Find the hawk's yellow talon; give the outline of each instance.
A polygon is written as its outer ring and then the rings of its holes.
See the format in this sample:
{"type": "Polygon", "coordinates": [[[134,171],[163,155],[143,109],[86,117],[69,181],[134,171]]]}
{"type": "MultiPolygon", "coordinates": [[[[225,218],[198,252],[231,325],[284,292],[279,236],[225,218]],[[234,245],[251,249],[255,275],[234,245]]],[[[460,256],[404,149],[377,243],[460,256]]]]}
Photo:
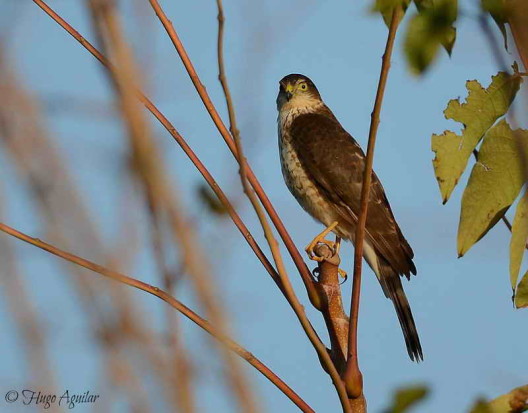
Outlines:
{"type": "Polygon", "coordinates": [[[339,223],[335,221],[323,231],[314,238],[305,248],[306,253],[310,259],[316,261],[321,262],[324,258],[319,257],[314,254],[314,248],[318,243],[322,243],[327,245],[335,252],[339,244],[325,239],[325,238],[339,223]]]}

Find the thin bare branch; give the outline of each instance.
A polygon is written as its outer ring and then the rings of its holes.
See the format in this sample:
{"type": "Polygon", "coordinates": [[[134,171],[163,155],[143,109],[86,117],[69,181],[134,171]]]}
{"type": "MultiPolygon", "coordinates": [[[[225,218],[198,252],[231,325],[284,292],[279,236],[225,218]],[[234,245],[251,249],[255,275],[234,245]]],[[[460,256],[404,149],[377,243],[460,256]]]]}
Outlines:
{"type": "Polygon", "coordinates": [[[251,353],[227,336],[219,332],[206,320],[201,317],[167,292],[151,285],[99,265],[83,258],[60,249],[37,238],[31,237],[3,223],[0,223],[0,230],[16,238],[39,248],[52,254],[118,282],[146,292],[159,298],[164,301],[200,327],[254,367],[269,380],[296,405],[304,412],[314,412],[292,389],[277,376],[263,363],[251,353]]]}
{"type": "Polygon", "coordinates": [[[222,0],[217,0],[218,16],[217,14],[218,24],[217,50],[219,77],[218,75],[225,97],[229,120],[229,127],[231,134],[234,139],[238,155],[238,161],[240,169],[240,174],[244,190],[247,195],[247,176],[246,171],[247,165],[243,150],[241,143],[240,135],[236,120],[236,114],[229,87],[225,70],[223,47],[224,41],[224,34],[225,16],[224,16],[222,0]]]}
{"type": "MultiPolygon", "coordinates": [[[[246,227],[240,219],[217,184],[204,166],[174,127],[149,99],[139,91],[138,98],[169,132],[202,174],[216,194],[230,213],[231,217],[248,242],[281,290],[285,293],[280,278],[260,249],[246,227]]],[[[275,225],[280,225],[284,230],[281,235],[284,241],[285,234],[289,239],[289,247],[287,239],[285,243],[293,256],[299,271],[305,270],[309,277],[309,285],[305,282],[311,302],[318,308],[318,294],[315,288],[312,277],[307,267],[290,238],[268,199],[264,193],[264,198],[259,196],[268,213],[272,210],[271,217],[275,225]]],[[[110,63],[100,52],[54,11],[42,0],[32,0],[45,12],[80,43],[106,67],[111,67],[110,63]]],[[[304,326],[312,331],[312,339],[317,343],[315,347],[319,355],[328,365],[334,384],[337,388],[344,411],[349,412],[349,407],[346,402],[346,393],[343,385],[328,355],[324,346],[309,323],[304,326]]],[[[248,180],[256,179],[249,169],[248,180]]],[[[228,131],[229,141],[233,143],[228,131]]],[[[257,195],[260,190],[256,189],[257,195]]],[[[262,189],[259,185],[261,193],[262,189]]]]}
{"type": "MultiPolygon", "coordinates": [[[[232,137],[211,100],[205,88],[201,82],[191,61],[171,22],[166,15],[157,0],[149,0],[152,7],[166,30],[182,61],[203,103],[224,140],[235,158],[239,161],[239,156],[234,138],[232,137]]],[[[267,212],[282,239],[292,258],[301,276],[307,290],[308,295],[313,305],[317,308],[319,307],[319,300],[318,293],[315,287],[313,277],[281,220],[249,165],[246,165],[247,178],[252,186],[267,212]]]]}
{"type": "MultiPolygon", "coordinates": [[[[139,181],[153,210],[159,212],[167,210],[175,246],[179,245],[182,260],[193,283],[199,299],[212,323],[222,333],[227,332],[227,324],[221,304],[217,298],[215,284],[210,274],[205,253],[195,236],[193,228],[189,226],[176,197],[176,193],[169,184],[163,162],[143,112],[135,96],[134,84],[140,77],[132,52],[123,33],[115,2],[106,0],[89,0],[89,5],[94,25],[102,46],[113,59],[115,63],[108,71],[128,132],[127,136],[132,150],[133,165],[139,181]]],[[[259,411],[256,400],[244,372],[231,352],[227,351],[224,346],[219,349],[224,363],[227,381],[242,412],[255,413],[259,411]]]]}
{"type": "MultiPolygon", "coordinates": [[[[27,184],[34,205],[40,216],[47,234],[58,243],[72,249],[88,249],[93,256],[106,259],[100,235],[79,195],[75,184],[57,147],[46,132],[38,108],[33,99],[10,69],[6,59],[0,59],[1,65],[0,94],[2,102],[0,106],[0,136],[8,154],[23,182],[27,184]],[[55,185],[59,180],[61,185],[55,185]]],[[[130,391],[131,400],[138,405],[139,410],[142,406],[140,385],[134,385],[134,392],[129,385],[134,380],[139,383],[128,360],[118,355],[120,348],[119,344],[129,338],[129,343],[151,336],[141,324],[142,319],[132,312],[132,306],[127,305],[127,294],[122,291],[117,295],[115,285],[102,291],[99,284],[92,277],[86,278],[80,268],[65,265],[63,269],[74,273],[75,277],[68,278],[77,293],[77,300],[82,307],[90,325],[95,333],[95,339],[100,343],[105,358],[112,358],[117,369],[130,369],[130,373],[115,384],[130,391]],[[110,297],[111,307],[108,312],[117,316],[108,318],[101,303],[106,296],[110,297]],[[134,336],[129,329],[122,329],[126,317],[134,320],[134,336]],[[109,335],[119,340],[108,341],[109,335]]],[[[155,347],[143,340],[138,348],[141,358],[149,361],[151,366],[159,365],[155,347]]],[[[108,372],[107,364],[102,363],[108,372]]]]}
{"type": "Polygon", "coordinates": [[[347,365],[344,378],[348,394],[352,399],[362,397],[363,389],[362,375],[359,368],[357,350],[357,334],[361,281],[361,276],[363,253],[363,243],[364,239],[372,172],[374,150],[385,88],[389,71],[392,52],[397,29],[402,17],[402,10],[400,6],[395,6],[393,12],[384,54],[382,60],[381,70],[370,126],[365,168],[363,178],[360,209],[355,237],[354,272],[350,311],[350,322],[348,336],[348,348],[347,365]]]}
{"type": "MultiPolygon", "coordinates": [[[[317,336],[306,315],[303,308],[295,294],[284,265],[278,244],[274,236],[263,209],[247,180],[246,172],[248,168],[236,122],[235,112],[225,72],[223,56],[223,31],[225,19],[221,0],[217,0],[219,25],[217,46],[219,73],[219,78],[225,95],[229,116],[231,133],[234,139],[240,170],[240,175],[242,186],[256,213],[263,230],[285,290],[285,294],[310,340],[314,346],[326,371],[331,375],[344,408],[348,407],[348,401],[336,366],[328,354],[325,346],[317,336]]],[[[153,7],[157,6],[160,10],[155,12],[160,16],[164,13],[156,0],[151,0],[153,7]]],[[[170,34],[171,25],[167,30],[170,34]]]]}
{"type": "Polygon", "coordinates": [[[526,23],[528,19],[528,6],[525,0],[511,0],[508,5],[508,6],[511,11],[508,16],[508,20],[513,38],[518,52],[526,72],[528,69],[528,28],[526,23]]]}
{"type": "MultiPolygon", "coordinates": [[[[278,286],[282,288],[278,274],[261,249],[249,230],[245,225],[218,184],[207,169],[184,139],[178,132],[172,124],[146,96],[142,92],[137,91],[137,97],[145,107],[149,110],[171,135],[179,145],[204,178],[226,209],[236,226],[258,258],[278,286]]],[[[41,9],[73,37],[95,57],[101,63],[110,69],[111,65],[106,57],[101,53],[87,40],[52,9],[42,0],[33,0],[41,9]]]]}

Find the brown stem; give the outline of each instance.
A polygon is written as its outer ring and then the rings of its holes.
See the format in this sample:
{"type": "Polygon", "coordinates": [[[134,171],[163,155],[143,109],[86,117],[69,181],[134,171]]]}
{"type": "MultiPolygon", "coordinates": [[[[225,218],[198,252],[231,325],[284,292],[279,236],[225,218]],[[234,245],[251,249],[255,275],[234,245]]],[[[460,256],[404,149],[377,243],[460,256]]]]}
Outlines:
{"type": "MultiPolygon", "coordinates": [[[[280,280],[278,274],[261,249],[249,230],[245,225],[222,190],[207,169],[184,139],[178,132],[172,124],[146,96],[141,91],[136,91],[137,97],[141,102],[156,118],[165,128],[179,145],[204,178],[226,209],[231,218],[254,252],[260,261],[279,287],[281,289],[280,280]]],[[[102,64],[110,69],[111,65],[106,57],[101,53],[77,31],[62,18],[42,0],[33,0],[38,6],[73,37],[84,47],[102,64]]]]}
{"type": "Polygon", "coordinates": [[[508,20],[516,47],[524,67],[524,71],[528,71],[528,28],[527,24],[528,18],[528,6],[525,0],[510,0],[508,7],[510,11],[508,15],[508,20]]]}
{"type": "MultiPolygon", "coordinates": [[[[239,156],[234,139],[229,132],[218,113],[198,75],[180,39],[171,22],[166,15],[157,0],[149,0],[152,7],[164,27],[179,55],[200,97],[210,116],[233,155],[239,161],[239,156]]],[[[249,165],[246,165],[247,178],[272,221],[291,256],[301,276],[311,302],[317,309],[319,306],[319,299],[312,276],[294,243],[277,213],[249,165]]]]}
{"type": "Polygon", "coordinates": [[[341,288],[339,282],[339,271],[340,257],[332,251],[328,245],[320,243],[314,249],[314,255],[323,259],[318,264],[318,284],[320,291],[322,306],[321,310],[329,335],[331,347],[330,352],[331,357],[339,373],[343,374],[346,364],[346,359],[348,343],[347,339],[348,335],[349,320],[344,310],[342,301],[341,288]]]}
{"type": "Polygon", "coordinates": [[[381,71],[371,120],[363,181],[361,195],[361,201],[355,237],[354,272],[353,277],[353,285],[350,309],[350,320],[348,336],[348,350],[346,370],[343,377],[349,397],[354,399],[362,396],[363,388],[362,375],[358,365],[357,344],[357,333],[360,296],[363,247],[371,181],[374,150],[377,132],[380,121],[380,115],[386,83],[389,71],[391,58],[396,32],[403,13],[400,6],[394,8],[385,49],[382,61],[381,71]]]}
{"type": "Polygon", "coordinates": [[[244,190],[247,192],[247,175],[246,171],[247,167],[247,163],[243,153],[239,131],[236,120],[236,115],[229,87],[225,70],[223,49],[224,37],[224,31],[225,19],[223,9],[223,5],[221,0],[217,0],[218,16],[217,15],[218,23],[217,50],[219,75],[218,77],[222,87],[225,97],[229,120],[229,127],[232,137],[234,138],[238,154],[238,160],[240,168],[240,174],[244,190]]]}
{"type": "MultiPolygon", "coordinates": [[[[339,374],[317,333],[309,321],[300,302],[296,296],[286,271],[280,252],[278,244],[274,237],[262,208],[248,184],[244,174],[246,173],[255,190],[262,201],[262,195],[267,198],[261,187],[255,185],[256,180],[244,157],[236,122],[235,114],[224,72],[223,61],[222,38],[218,40],[219,65],[220,79],[226,97],[233,136],[230,135],[199,79],[172,24],[165,14],[157,0],[149,0],[156,14],[165,28],[187,69],[191,78],[207,109],[241,167],[241,181],[245,192],[252,204],[262,227],[280,276],[285,296],[293,309],[302,327],[317,353],[322,364],[330,375],[337,391],[344,411],[349,411],[349,405],[347,395],[339,374]],[[252,175],[254,182],[250,180],[252,175]]],[[[317,297],[317,305],[319,305],[319,297],[312,276],[308,273],[309,281],[306,285],[308,290],[313,289],[313,297],[317,297]]],[[[221,0],[218,4],[219,10],[219,37],[223,34],[223,16],[221,0]]],[[[295,252],[299,253],[294,245],[295,252]]],[[[308,271],[306,264],[301,260],[308,271]]],[[[284,228],[284,233],[289,236],[284,228]]]]}
{"type": "Polygon", "coordinates": [[[295,392],[256,357],[233,340],[223,334],[219,333],[209,322],[201,317],[167,292],[151,285],[104,267],[85,259],[60,249],[39,239],[31,237],[3,223],[0,223],[0,230],[12,236],[37,247],[61,258],[121,283],[149,293],[161,299],[181,313],[186,317],[218,340],[228,348],[246,361],[254,367],[269,380],[295,404],[304,412],[314,412],[295,392]]]}
{"type": "MultiPolygon", "coordinates": [[[[315,255],[323,259],[318,265],[318,286],[320,293],[322,306],[321,310],[328,330],[331,344],[330,355],[336,367],[340,374],[344,374],[346,367],[346,361],[348,342],[349,320],[344,310],[339,282],[339,272],[340,256],[324,244],[318,244],[314,250],[315,255]]],[[[366,413],[366,400],[362,394],[358,397],[349,399],[349,408],[354,413],[366,413]]]]}
{"type": "MultiPolygon", "coordinates": [[[[137,97],[171,134],[204,177],[230,214],[232,219],[281,290],[286,295],[280,277],[264,255],[247,228],[240,219],[219,187],[207,170],[183,138],[169,121],[143,93],[137,91],[137,97]]],[[[295,262],[299,271],[308,274],[310,282],[306,283],[307,278],[303,276],[310,300],[314,306],[318,309],[319,299],[312,276],[288,234],[270,202],[257,180],[257,186],[252,182],[255,190],[272,219],[295,262]]],[[[307,319],[301,323],[311,340],[319,356],[326,364],[339,395],[344,412],[350,412],[345,389],[338,373],[317,334],[307,319]]],[[[70,25],[56,13],[42,0],[33,0],[36,4],[73,37],[106,67],[112,67],[107,59],[98,50],[70,25]]],[[[248,166],[248,178],[251,181],[256,179],[248,166]]],[[[304,311],[300,303],[296,310],[298,317],[304,311]]],[[[230,136],[228,141],[233,143],[230,136]]]]}
{"type": "MultiPolygon", "coordinates": [[[[115,63],[107,72],[112,85],[127,129],[136,176],[150,203],[156,210],[166,209],[174,244],[179,246],[180,256],[192,283],[198,299],[211,322],[220,333],[225,335],[228,330],[222,308],[215,292],[215,284],[210,274],[205,252],[196,238],[193,228],[187,224],[188,220],[185,216],[176,193],[168,182],[166,172],[143,111],[136,99],[134,84],[140,77],[134,61],[132,50],[128,46],[114,2],[105,0],[88,0],[96,34],[108,56],[112,56],[115,63]]],[[[257,413],[259,409],[244,372],[240,367],[233,354],[222,346],[219,353],[222,359],[227,381],[241,412],[257,413]]]]}

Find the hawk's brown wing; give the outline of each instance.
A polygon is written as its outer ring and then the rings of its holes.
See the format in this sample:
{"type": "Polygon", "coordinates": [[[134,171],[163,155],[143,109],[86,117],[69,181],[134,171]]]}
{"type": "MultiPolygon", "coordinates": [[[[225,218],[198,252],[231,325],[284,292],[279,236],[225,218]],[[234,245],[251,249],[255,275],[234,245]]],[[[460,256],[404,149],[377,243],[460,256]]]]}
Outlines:
{"type": "MultiPolygon", "coordinates": [[[[351,135],[347,133],[329,110],[325,108],[326,113],[300,115],[294,120],[289,131],[292,143],[302,165],[326,196],[334,203],[338,213],[352,224],[355,229],[359,212],[362,180],[365,163],[365,155],[351,135]]],[[[417,272],[412,261],[413,251],[403,236],[394,217],[380,181],[374,172],[372,177],[366,226],[366,235],[378,254],[382,256],[396,273],[408,276],[417,272]]]]}

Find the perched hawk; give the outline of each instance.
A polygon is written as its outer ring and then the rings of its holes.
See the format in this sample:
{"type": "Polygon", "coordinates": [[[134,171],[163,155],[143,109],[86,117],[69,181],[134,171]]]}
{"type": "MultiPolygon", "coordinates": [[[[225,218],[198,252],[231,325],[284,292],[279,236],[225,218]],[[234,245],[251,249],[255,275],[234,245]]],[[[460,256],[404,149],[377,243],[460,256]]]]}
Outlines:
{"type": "MultiPolygon", "coordinates": [[[[337,226],[332,230],[337,236],[354,242],[359,211],[363,172],[366,162],[364,153],[352,136],[346,132],[329,108],[324,103],[314,83],[304,75],[290,74],[281,80],[277,99],[280,158],[283,176],[290,191],[304,209],[315,219],[328,227],[337,220],[337,226]]],[[[422,350],[410,307],[402,286],[400,276],[404,275],[409,279],[411,274],[417,274],[413,261],[413,251],[405,239],[395,219],[380,181],[373,171],[369,199],[363,255],[369,265],[375,273],[386,296],[392,300],[401,326],[410,358],[416,361],[423,360],[422,350]]]]}

